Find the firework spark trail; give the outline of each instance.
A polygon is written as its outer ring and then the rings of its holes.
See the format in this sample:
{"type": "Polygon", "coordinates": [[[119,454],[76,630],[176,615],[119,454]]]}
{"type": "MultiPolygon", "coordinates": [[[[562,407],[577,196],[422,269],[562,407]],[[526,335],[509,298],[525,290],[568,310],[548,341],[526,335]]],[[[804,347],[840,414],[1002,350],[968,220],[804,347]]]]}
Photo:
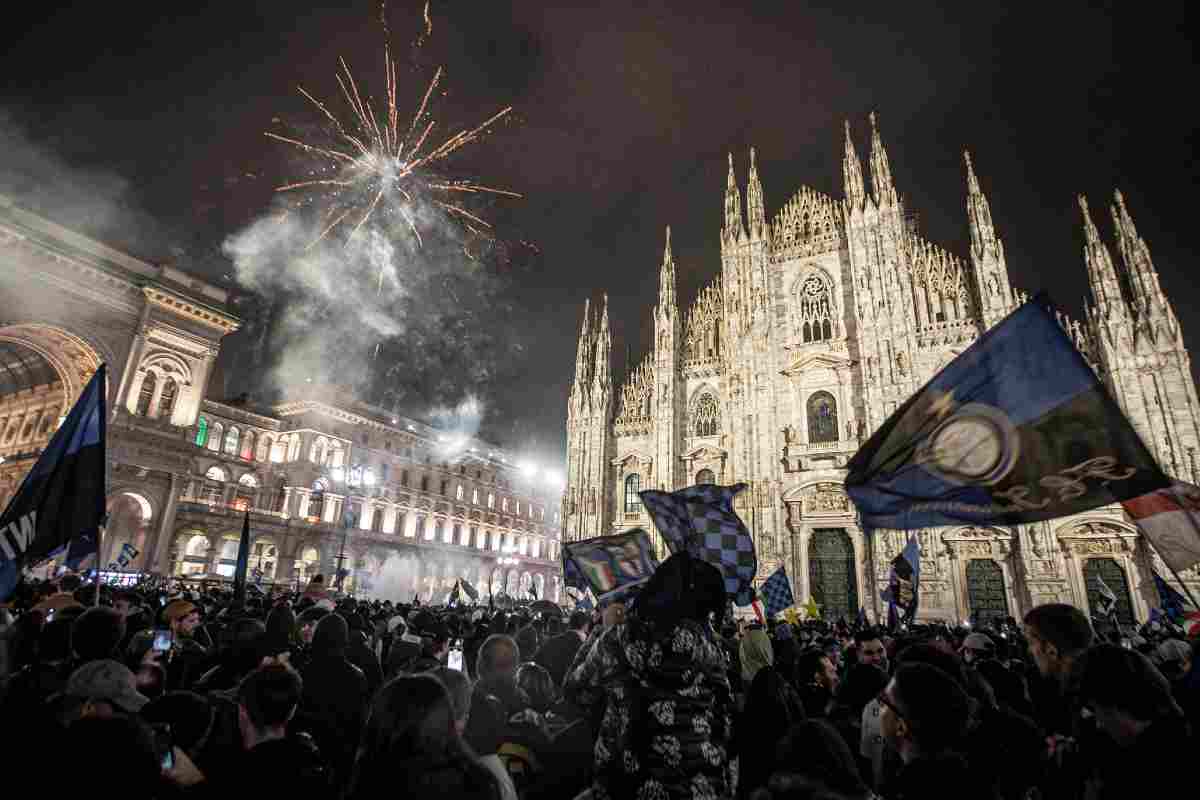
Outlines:
{"type": "MultiPolygon", "coordinates": [[[[336,172],[338,177],[319,177],[285,183],[275,188],[279,193],[310,190],[298,203],[326,202],[331,208],[330,217],[335,217],[309,245],[310,249],[347,222],[350,240],[382,208],[398,218],[421,246],[422,238],[412,212],[414,193],[429,194],[432,206],[443,210],[451,219],[470,220],[490,229],[491,225],[452,199],[452,193],[492,195],[520,199],[521,193],[468,180],[451,181],[426,171],[487,134],[513,110],[509,105],[472,128],[465,128],[428,150],[424,149],[437,122],[428,118],[430,101],[444,74],[440,66],[431,79],[403,137],[400,132],[395,61],[385,45],[386,110],[382,127],[374,105],[359,89],[359,84],[345,59],[339,59],[341,71],[335,75],[344,100],[352,112],[351,124],[342,121],[322,102],[301,86],[298,90],[332,126],[335,143],[312,143],[270,132],[265,135],[319,158],[314,173],[336,172]]],[[[469,232],[477,235],[481,232],[474,226],[464,225],[469,232]]],[[[431,29],[426,8],[427,33],[431,29]]]]}

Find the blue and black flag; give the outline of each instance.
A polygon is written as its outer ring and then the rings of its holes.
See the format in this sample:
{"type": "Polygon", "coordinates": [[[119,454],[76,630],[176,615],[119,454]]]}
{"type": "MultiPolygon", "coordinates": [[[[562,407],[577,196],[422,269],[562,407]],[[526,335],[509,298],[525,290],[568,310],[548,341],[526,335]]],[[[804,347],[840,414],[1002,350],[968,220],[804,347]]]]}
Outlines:
{"type": "Polygon", "coordinates": [[[233,581],[234,607],[244,606],[247,586],[248,560],[250,551],[250,524],[249,513],[248,509],[245,513],[233,581]]]}
{"type": "Polygon", "coordinates": [[[105,516],[106,367],[102,364],[84,389],[79,398],[26,477],[0,519],[0,600],[7,598],[17,584],[21,569],[31,567],[69,547],[68,559],[77,562],[97,548],[97,531],[105,516]]]}
{"type": "Polygon", "coordinates": [[[850,461],[845,486],[868,528],[910,529],[968,523],[1012,525],[1065,516],[1139,496],[1168,484],[1155,460],[1048,309],[1048,300],[1040,294],[981,336],[881,425],[850,461]]]}

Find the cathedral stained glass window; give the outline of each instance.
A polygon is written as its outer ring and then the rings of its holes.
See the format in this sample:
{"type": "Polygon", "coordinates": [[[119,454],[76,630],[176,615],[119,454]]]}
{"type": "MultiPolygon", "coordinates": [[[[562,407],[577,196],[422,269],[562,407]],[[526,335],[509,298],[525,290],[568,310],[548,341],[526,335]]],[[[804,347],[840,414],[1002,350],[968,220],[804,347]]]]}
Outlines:
{"type": "Polygon", "coordinates": [[[821,391],[813,394],[808,400],[807,407],[809,443],[833,442],[839,440],[836,402],[833,396],[827,392],[821,391]]]}
{"type": "Polygon", "coordinates": [[[639,495],[640,487],[640,475],[635,473],[628,475],[625,481],[625,509],[626,513],[639,513],[642,509],[642,503],[639,495]]]}
{"type": "Polygon", "coordinates": [[[720,424],[719,407],[716,400],[712,394],[706,393],[697,400],[693,417],[694,436],[716,436],[720,431],[720,424]]]}
{"type": "Polygon", "coordinates": [[[799,291],[801,337],[804,343],[832,339],[832,327],[833,309],[832,294],[828,285],[821,276],[814,274],[804,280],[799,291]]]}

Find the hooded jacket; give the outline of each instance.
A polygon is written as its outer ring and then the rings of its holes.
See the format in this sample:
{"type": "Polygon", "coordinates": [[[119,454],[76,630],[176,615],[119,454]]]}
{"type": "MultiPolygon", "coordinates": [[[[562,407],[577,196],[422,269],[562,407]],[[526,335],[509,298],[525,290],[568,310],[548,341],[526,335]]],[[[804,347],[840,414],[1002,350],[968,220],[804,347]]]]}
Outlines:
{"type": "Polygon", "coordinates": [[[329,761],[339,781],[348,779],[363,723],[368,696],[366,679],[362,672],[346,659],[349,637],[347,622],[339,614],[330,614],[319,622],[315,630],[310,650],[310,659],[302,671],[303,691],[299,715],[299,728],[312,734],[320,751],[329,761]]]}

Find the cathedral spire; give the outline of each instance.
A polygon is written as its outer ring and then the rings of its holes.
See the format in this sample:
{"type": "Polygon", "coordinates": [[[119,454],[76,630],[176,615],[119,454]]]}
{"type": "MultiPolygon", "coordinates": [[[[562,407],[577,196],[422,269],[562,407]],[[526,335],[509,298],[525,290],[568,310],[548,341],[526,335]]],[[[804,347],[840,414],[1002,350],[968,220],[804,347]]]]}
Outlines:
{"type": "Polygon", "coordinates": [[[592,371],[593,377],[593,399],[603,403],[611,393],[611,340],[608,311],[608,297],[606,292],[603,297],[603,305],[595,338],[595,365],[592,371]]]}
{"type": "Polygon", "coordinates": [[[592,358],[592,319],[590,307],[590,299],[586,299],[584,313],[577,348],[577,358],[574,382],[571,393],[571,407],[569,413],[573,413],[587,404],[588,388],[591,378],[592,358]]]}
{"type": "Polygon", "coordinates": [[[1088,270],[1089,282],[1095,303],[1095,308],[1101,317],[1124,316],[1126,307],[1119,280],[1107,246],[1100,238],[1098,231],[1091,217],[1086,196],[1079,194],[1078,201],[1083,217],[1085,237],[1084,255],[1088,270]]]}
{"type": "Polygon", "coordinates": [[[661,314],[668,315],[676,313],[677,308],[676,293],[676,281],[675,268],[671,246],[671,230],[669,224],[665,230],[665,243],[663,261],[660,270],[660,278],[658,307],[661,314]]]}
{"type": "Polygon", "coordinates": [[[1140,315],[1152,307],[1168,305],[1162,294],[1156,270],[1154,266],[1147,246],[1139,235],[1119,190],[1114,190],[1114,203],[1110,208],[1116,231],[1118,248],[1130,285],[1133,296],[1133,304],[1140,315]]]}
{"type": "Polygon", "coordinates": [[[877,206],[887,205],[893,207],[898,206],[898,197],[894,185],[887,154],[882,142],[877,123],[875,112],[870,112],[869,117],[872,131],[870,159],[871,171],[872,195],[877,206]]]}
{"type": "Polygon", "coordinates": [[[851,136],[849,120],[845,120],[845,152],[843,160],[843,172],[845,196],[852,209],[862,209],[865,196],[865,185],[861,166],[851,136]]]}
{"type": "Polygon", "coordinates": [[[972,159],[968,150],[964,150],[964,159],[966,167],[968,192],[967,207],[972,245],[972,250],[981,253],[999,248],[999,244],[993,225],[989,202],[981,189],[973,167],[972,159]]]}
{"type": "Polygon", "coordinates": [[[750,147],[750,163],[746,199],[747,213],[749,234],[751,238],[764,238],[767,233],[763,192],[757,169],[755,149],[750,147]]]}
{"type": "Polygon", "coordinates": [[[725,199],[725,222],[723,232],[723,239],[735,240],[746,235],[741,210],[741,195],[737,185],[734,170],[732,153],[729,153],[729,166],[725,199]]]}

